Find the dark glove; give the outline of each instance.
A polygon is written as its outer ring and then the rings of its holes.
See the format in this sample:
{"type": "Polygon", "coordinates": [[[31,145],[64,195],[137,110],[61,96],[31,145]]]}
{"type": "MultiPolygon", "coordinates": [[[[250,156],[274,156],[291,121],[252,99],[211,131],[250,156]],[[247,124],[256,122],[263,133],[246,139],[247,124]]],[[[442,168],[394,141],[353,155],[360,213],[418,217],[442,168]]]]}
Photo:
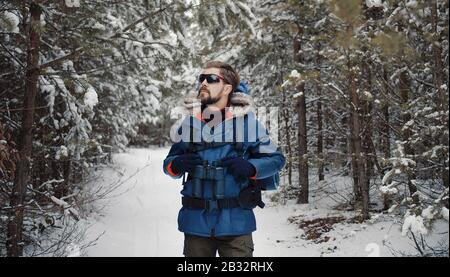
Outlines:
{"type": "Polygon", "coordinates": [[[178,174],[185,173],[185,172],[192,173],[195,169],[196,166],[202,164],[202,160],[200,156],[197,154],[184,154],[179,156],[172,160],[172,164],[171,169],[172,169],[174,173],[178,174]]]}
{"type": "Polygon", "coordinates": [[[238,178],[246,178],[254,176],[256,173],[256,169],[250,162],[246,160],[241,157],[237,157],[233,158],[227,158],[223,160],[222,159],[222,164],[224,167],[228,167],[228,173],[238,178]]]}

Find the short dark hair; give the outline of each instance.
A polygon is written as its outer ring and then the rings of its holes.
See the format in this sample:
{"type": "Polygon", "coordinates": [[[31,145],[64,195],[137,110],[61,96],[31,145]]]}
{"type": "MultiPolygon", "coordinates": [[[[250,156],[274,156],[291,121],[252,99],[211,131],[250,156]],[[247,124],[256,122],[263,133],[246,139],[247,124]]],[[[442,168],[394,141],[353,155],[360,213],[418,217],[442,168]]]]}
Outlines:
{"type": "Polygon", "coordinates": [[[226,82],[227,83],[232,85],[233,91],[237,88],[240,82],[240,78],[239,75],[232,66],[228,64],[221,61],[210,61],[206,63],[204,67],[205,69],[210,68],[219,68],[221,74],[226,82]]]}

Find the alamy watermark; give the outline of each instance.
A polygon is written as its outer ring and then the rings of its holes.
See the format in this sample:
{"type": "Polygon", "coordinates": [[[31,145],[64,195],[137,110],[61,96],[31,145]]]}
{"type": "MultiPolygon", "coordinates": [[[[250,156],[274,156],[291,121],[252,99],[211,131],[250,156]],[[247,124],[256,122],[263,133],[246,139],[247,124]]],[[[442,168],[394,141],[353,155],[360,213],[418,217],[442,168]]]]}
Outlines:
{"type": "Polygon", "coordinates": [[[185,142],[212,142],[216,143],[229,142],[259,142],[259,151],[263,153],[271,153],[277,151],[279,125],[278,121],[279,117],[279,107],[259,107],[255,109],[245,117],[241,114],[243,109],[242,107],[227,107],[224,112],[217,110],[205,109],[202,113],[200,105],[195,105],[190,114],[186,114],[176,109],[172,110],[171,118],[178,118],[178,121],[171,127],[170,134],[171,140],[175,143],[182,141],[185,142]],[[202,121],[207,121],[209,124],[202,124],[202,121]]]}

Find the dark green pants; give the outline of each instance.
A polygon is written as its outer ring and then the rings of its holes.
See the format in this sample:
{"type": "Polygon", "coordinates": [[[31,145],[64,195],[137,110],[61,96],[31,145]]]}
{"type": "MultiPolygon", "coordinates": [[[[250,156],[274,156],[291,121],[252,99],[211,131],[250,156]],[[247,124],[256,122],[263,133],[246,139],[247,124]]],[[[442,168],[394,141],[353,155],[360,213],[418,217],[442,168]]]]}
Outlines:
{"type": "Polygon", "coordinates": [[[220,257],[252,257],[254,248],[251,234],[238,236],[209,237],[204,237],[186,234],[185,233],[184,250],[183,254],[187,257],[215,257],[218,251],[220,257]]]}

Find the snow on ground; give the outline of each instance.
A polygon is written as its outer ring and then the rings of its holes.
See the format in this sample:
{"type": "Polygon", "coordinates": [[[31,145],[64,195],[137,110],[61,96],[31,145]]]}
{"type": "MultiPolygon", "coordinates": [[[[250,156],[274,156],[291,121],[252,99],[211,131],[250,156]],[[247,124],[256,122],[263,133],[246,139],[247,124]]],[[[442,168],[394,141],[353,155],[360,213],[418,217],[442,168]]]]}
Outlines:
{"type": "MultiPolygon", "coordinates": [[[[162,161],[167,154],[168,149],[130,149],[128,153],[115,154],[113,159],[118,170],[123,174],[122,179],[126,179],[133,174],[138,173],[127,181],[112,194],[118,195],[107,200],[106,207],[103,211],[104,215],[95,215],[91,222],[96,222],[89,230],[90,238],[93,239],[105,231],[105,235],[101,236],[96,245],[88,249],[88,256],[182,256],[182,247],[183,235],[178,231],[176,226],[178,209],[180,204],[180,198],[179,194],[180,186],[178,181],[167,177],[162,171],[162,161]]],[[[112,169],[107,169],[104,175],[105,183],[111,183],[118,174],[112,169]]]]}
{"type": "MultiPolygon", "coordinates": [[[[95,244],[87,249],[86,256],[182,256],[183,236],[177,229],[177,217],[181,202],[180,197],[181,181],[170,178],[162,173],[162,162],[168,152],[169,148],[150,148],[146,149],[128,149],[128,152],[114,155],[114,167],[102,170],[103,180],[95,186],[108,186],[119,178],[126,181],[109,198],[101,201],[97,205],[106,207],[100,212],[92,214],[86,223],[90,225],[88,240],[92,240],[104,233],[95,244]]],[[[394,254],[391,249],[407,253],[414,253],[413,242],[406,237],[401,236],[401,225],[397,218],[389,215],[382,215],[364,224],[341,222],[334,224],[329,232],[322,234],[321,239],[328,236],[327,241],[320,243],[314,240],[306,240],[304,230],[298,227],[299,220],[344,216],[349,219],[357,214],[331,209],[329,199],[311,196],[311,204],[297,205],[294,200],[287,200],[285,204],[277,204],[268,200],[275,192],[269,192],[265,197],[267,206],[263,209],[256,208],[257,226],[258,230],[254,233],[255,256],[390,256],[394,254]]],[[[443,222],[437,229],[446,231],[448,240],[448,222],[443,222]]]]}

